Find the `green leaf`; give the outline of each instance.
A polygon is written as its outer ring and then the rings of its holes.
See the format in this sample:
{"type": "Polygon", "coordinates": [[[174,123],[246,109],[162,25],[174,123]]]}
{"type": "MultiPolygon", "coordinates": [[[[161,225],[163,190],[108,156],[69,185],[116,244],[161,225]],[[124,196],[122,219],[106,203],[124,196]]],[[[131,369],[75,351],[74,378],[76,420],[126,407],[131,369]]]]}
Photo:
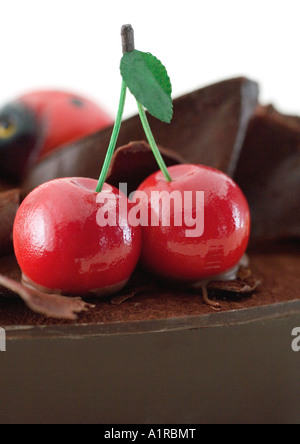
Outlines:
{"type": "Polygon", "coordinates": [[[150,114],[164,122],[170,123],[173,115],[172,95],[172,89],[171,82],[166,69],[162,63],[155,57],[151,54],[135,50],[124,54],[122,59],[120,68],[123,79],[131,92],[139,102],[147,109],[150,114]]]}

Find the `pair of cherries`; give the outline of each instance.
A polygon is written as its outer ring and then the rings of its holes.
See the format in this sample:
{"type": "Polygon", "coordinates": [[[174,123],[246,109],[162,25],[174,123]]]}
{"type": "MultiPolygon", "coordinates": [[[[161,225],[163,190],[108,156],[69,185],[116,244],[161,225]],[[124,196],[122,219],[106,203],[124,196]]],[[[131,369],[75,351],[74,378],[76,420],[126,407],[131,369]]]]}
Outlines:
{"type": "MultiPolygon", "coordinates": [[[[178,165],[167,169],[173,181],[168,181],[160,171],[147,178],[138,188],[149,198],[144,204],[150,222],[152,213],[160,215],[158,223],[142,226],[130,223],[130,218],[116,218],[116,225],[101,226],[97,217],[100,206],[99,195],[96,191],[97,181],[92,179],[76,178],[59,179],[43,184],[26,197],[17,214],[14,227],[14,246],[17,259],[23,273],[24,282],[48,291],[76,295],[97,295],[105,296],[119,291],[129,280],[139,261],[148,270],[155,275],[168,280],[186,282],[190,284],[217,276],[230,270],[238,264],[245,252],[248,244],[250,232],[250,214],[248,204],[241,190],[230,178],[220,171],[200,165],[178,165]],[[187,225],[183,213],[181,226],[176,225],[175,205],[170,206],[170,225],[162,224],[161,201],[151,198],[153,191],[171,193],[175,191],[183,196],[185,192],[204,192],[204,231],[197,236],[186,236],[191,227],[187,225]]],[[[105,184],[100,194],[103,198],[109,194],[115,195],[117,214],[125,205],[128,215],[133,205],[122,192],[105,184]]],[[[195,220],[198,211],[196,200],[192,199],[188,210],[195,220]]],[[[187,209],[182,207],[182,213],[187,209]]]]}

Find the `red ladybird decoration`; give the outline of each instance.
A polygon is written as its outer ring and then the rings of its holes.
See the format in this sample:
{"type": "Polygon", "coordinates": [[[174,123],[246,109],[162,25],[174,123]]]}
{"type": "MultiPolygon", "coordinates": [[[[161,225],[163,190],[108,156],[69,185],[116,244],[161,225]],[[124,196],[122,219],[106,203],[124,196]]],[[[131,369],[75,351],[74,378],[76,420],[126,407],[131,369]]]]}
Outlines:
{"type": "Polygon", "coordinates": [[[38,91],[23,95],[0,110],[0,177],[10,182],[20,182],[26,170],[35,162],[54,150],[107,127],[113,123],[113,119],[99,106],[86,98],[68,92],[48,90],[50,91],[38,91]]]}

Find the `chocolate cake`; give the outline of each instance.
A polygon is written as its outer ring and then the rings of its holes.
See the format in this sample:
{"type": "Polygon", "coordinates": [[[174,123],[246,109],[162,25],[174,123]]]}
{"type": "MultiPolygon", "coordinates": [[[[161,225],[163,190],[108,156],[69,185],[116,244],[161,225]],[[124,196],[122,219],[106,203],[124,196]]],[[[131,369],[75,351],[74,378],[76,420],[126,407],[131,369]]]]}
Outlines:
{"type": "MultiPolygon", "coordinates": [[[[244,78],[238,78],[212,85],[174,100],[174,118],[171,125],[164,124],[150,116],[149,120],[167,165],[174,165],[178,163],[200,163],[218,168],[235,178],[249,200],[252,212],[252,248],[259,254],[258,241],[273,240],[272,244],[266,244],[265,251],[278,240],[299,236],[299,197],[297,193],[299,180],[298,149],[300,129],[300,118],[281,115],[271,107],[261,107],[258,102],[258,84],[244,78]]],[[[24,195],[41,183],[57,177],[78,176],[97,178],[99,170],[96,159],[101,163],[104,158],[112,127],[52,153],[30,170],[21,188],[24,195]]],[[[157,164],[146,141],[138,116],[124,121],[118,143],[121,147],[116,152],[106,181],[116,186],[123,182],[128,182],[129,192],[134,191],[145,178],[157,170],[157,164]],[[129,142],[136,139],[140,142],[129,142]]],[[[209,308],[202,305],[199,297],[199,309],[186,307],[198,296],[185,288],[164,288],[162,283],[154,282],[153,278],[138,270],[122,294],[113,299],[114,313],[118,313],[116,321],[124,321],[132,316],[131,304],[150,293],[154,304],[161,304],[174,296],[178,304],[169,311],[153,309],[164,317],[184,315],[182,300],[189,313],[205,313],[209,308]],[[126,301],[117,312],[116,306],[120,300],[126,301]]],[[[210,291],[218,297],[233,295],[247,307],[253,304],[264,305],[270,296],[265,293],[266,301],[261,295],[265,280],[262,275],[264,268],[256,267],[255,260],[251,256],[251,268],[255,273],[245,277],[240,275],[233,283],[210,283],[210,291]],[[258,301],[255,296],[249,297],[262,280],[258,301]]],[[[12,226],[19,199],[17,190],[1,193],[2,235],[0,244],[2,255],[6,253],[11,245],[12,226]]],[[[91,313],[81,315],[78,321],[85,323],[90,316],[95,322],[105,320],[111,315],[102,313],[105,303],[111,308],[111,302],[96,302],[96,307],[100,304],[101,317],[97,315],[97,308],[91,313]]],[[[142,314],[136,309],[134,320],[148,319],[153,311],[148,309],[142,314]]],[[[294,293],[285,292],[284,300],[295,299],[294,293]]],[[[16,275],[19,267],[15,264],[8,274],[16,275]]],[[[222,305],[223,310],[232,308],[226,300],[222,305]]],[[[1,263],[13,263],[13,257],[8,260],[4,258],[1,263]]],[[[10,323],[2,319],[2,325],[10,323]]]]}
{"type": "MultiPolygon", "coordinates": [[[[244,78],[238,78],[212,85],[174,100],[174,120],[169,126],[149,117],[149,121],[167,164],[186,163],[200,163],[218,168],[235,178],[248,198],[253,218],[252,239],[248,253],[251,266],[242,269],[234,282],[212,282],[209,287],[210,297],[220,301],[222,310],[218,313],[203,303],[199,291],[160,283],[139,268],[123,292],[111,299],[93,300],[95,308],[79,314],[76,322],[49,318],[33,312],[5,288],[0,288],[0,326],[5,327],[13,349],[18,350],[32,342],[32,359],[36,344],[46,344],[51,353],[56,339],[60,360],[63,356],[63,340],[70,346],[74,338],[83,338],[93,352],[80,349],[90,367],[88,373],[94,383],[95,361],[100,368],[98,388],[108,406],[104,414],[102,401],[93,399],[80,389],[80,397],[100,409],[106,422],[204,422],[245,422],[276,421],[291,422],[300,420],[300,412],[295,398],[299,391],[283,373],[271,371],[280,365],[273,359],[276,347],[270,340],[276,330],[278,343],[282,344],[278,331],[287,339],[281,356],[289,366],[292,379],[300,368],[290,351],[291,331],[300,313],[299,244],[300,225],[299,164],[300,119],[282,115],[272,108],[258,105],[258,84],[244,78]],[[242,351],[242,340],[248,336],[243,355],[256,359],[256,366],[244,366],[233,352],[235,346],[242,351]],[[198,361],[183,351],[186,363],[177,356],[188,345],[192,353],[199,349],[207,359],[198,361]],[[163,383],[178,390],[177,395],[167,399],[157,389],[163,383]],[[295,411],[289,416],[277,406],[284,403],[286,392],[295,411]],[[110,399],[112,382],[121,395],[119,410],[110,399]],[[148,381],[135,370],[144,371],[143,360],[153,369],[152,373],[146,370],[148,381]],[[94,356],[101,346],[106,362],[102,373],[100,356],[94,356]],[[124,375],[116,366],[117,355],[129,373],[124,375]],[[228,384],[224,382],[222,372],[217,373],[212,366],[222,364],[228,384]],[[261,351],[264,336],[270,349],[261,351]],[[222,399],[220,409],[214,410],[219,395],[222,399]],[[125,399],[130,392],[131,396],[127,409],[125,399]],[[212,399],[211,403],[205,401],[201,407],[198,400],[212,399]],[[161,375],[159,369],[165,366],[167,374],[161,375]],[[139,351],[138,357],[132,350],[135,345],[139,351]],[[173,373],[170,364],[179,366],[173,373]],[[216,350],[213,360],[209,350],[216,350]],[[261,407],[264,399],[267,405],[265,410],[261,407]],[[134,384],[132,378],[142,378],[134,384]],[[217,384],[222,396],[214,388],[217,384]],[[52,345],[46,342],[51,338],[52,345]]],[[[29,171],[21,188],[23,196],[42,182],[58,177],[77,176],[97,178],[108,144],[112,127],[50,154],[29,171]]],[[[146,142],[138,116],[124,121],[108,180],[113,186],[125,180],[134,165],[136,173],[129,183],[129,192],[158,168],[146,142]]],[[[21,277],[13,254],[9,252],[12,226],[18,200],[18,191],[0,194],[1,231],[0,236],[0,273],[16,281],[21,277]]],[[[48,416],[31,404],[29,413],[19,414],[20,419],[26,421],[35,414],[41,422],[48,416]]],[[[61,414],[68,421],[76,421],[76,409],[71,407],[69,394],[64,406],[70,410],[61,414]]],[[[100,421],[99,416],[89,408],[84,418],[89,422],[100,421]]],[[[13,396],[11,387],[3,391],[5,396],[13,396]]],[[[4,422],[10,422],[9,414],[4,414],[4,422]]],[[[38,390],[42,383],[38,380],[34,386],[38,390]]],[[[51,413],[56,422],[59,414],[51,413]]],[[[57,367],[55,373],[61,375],[57,367]]]]}

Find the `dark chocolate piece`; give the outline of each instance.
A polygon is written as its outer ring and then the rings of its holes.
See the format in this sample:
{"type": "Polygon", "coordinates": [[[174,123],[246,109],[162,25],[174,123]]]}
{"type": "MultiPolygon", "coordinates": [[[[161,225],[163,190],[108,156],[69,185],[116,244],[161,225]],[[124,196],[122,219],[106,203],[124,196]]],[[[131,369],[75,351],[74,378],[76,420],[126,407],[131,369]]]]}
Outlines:
{"type": "Polygon", "coordinates": [[[272,107],[259,107],[249,126],[248,132],[236,170],[235,179],[244,192],[250,205],[252,217],[252,234],[253,238],[273,239],[300,236],[300,118],[280,114],[272,107]]]}
{"type": "MultiPolygon", "coordinates": [[[[258,84],[244,78],[239,78],[218,83],[183,96],[174,101],[174,117],[170,125],[161,122],[149,115],[149,121],[155,137],[158,144],[162,146],[175,151],[188,163],[200,163],[217,168],[231,175],[234,173],[249,122],[257,105],[258,95],[258,84]]],[[[112,131],[112,127],[72,144],[51,154],[33,168],[25,180],[24,189],[26,193],[45,181],[60,177],[78,176],[98,178],[106,153],[112,131]]],[[[123,122],[118,142],[118,146],[126,145],[134,139],[147,141],[138,115],[123,122]]],[[[144,165],[140,165],[141,170],[144,165]]]]}
{"type": "Polygon", "coordinates": [[[13,225],[16,213],[20,203],[20,192],[17,188],[12,190],[0,193],[0,256],[6,253],[11,249],[12,245],[12,239],[13,225]]]}
{"type": "Polygon", "coordinates": [[[233,175],[239,156],[250,120],[258,103],[258,84],[244,78],[230,80],[215,84],[178,98],[174,103],[174,118],[170,127],[166,127],[154,118],[149,119],[158,143],[162,146],[172,149],[184,157],[190,163],[202,164],[216,168],[228,174],[233,175]]]}

